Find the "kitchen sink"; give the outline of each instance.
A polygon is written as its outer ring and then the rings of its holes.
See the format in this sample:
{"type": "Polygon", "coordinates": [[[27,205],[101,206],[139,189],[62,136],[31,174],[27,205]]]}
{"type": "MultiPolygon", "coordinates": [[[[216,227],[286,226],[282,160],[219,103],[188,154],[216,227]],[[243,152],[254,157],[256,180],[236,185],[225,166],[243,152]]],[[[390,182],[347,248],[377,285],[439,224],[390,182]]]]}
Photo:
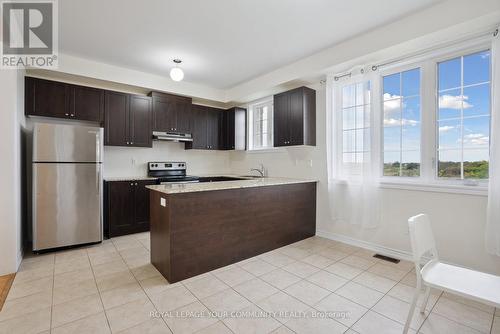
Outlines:
{"type": "Polygon", "coordinates": [[[199,182],[214,182],[229,181],[233,181],[246,180],[249,178],[243,177],[238,177],[220,176],[210,176],[206,177],[201,177],[199,178],[199,182]]]}

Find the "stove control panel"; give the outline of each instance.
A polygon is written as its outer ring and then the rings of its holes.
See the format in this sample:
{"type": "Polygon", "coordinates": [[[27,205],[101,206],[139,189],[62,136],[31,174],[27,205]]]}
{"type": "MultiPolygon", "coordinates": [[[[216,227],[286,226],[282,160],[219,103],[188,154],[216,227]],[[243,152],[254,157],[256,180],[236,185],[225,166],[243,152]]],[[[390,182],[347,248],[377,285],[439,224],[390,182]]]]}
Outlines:
{"type": "Polygon", "coordinates": [[[185,162],[149,162],[148,165],[148,169],[151,171],[174,170],[185,170],[187,169],[186,164],[185,162]]]}

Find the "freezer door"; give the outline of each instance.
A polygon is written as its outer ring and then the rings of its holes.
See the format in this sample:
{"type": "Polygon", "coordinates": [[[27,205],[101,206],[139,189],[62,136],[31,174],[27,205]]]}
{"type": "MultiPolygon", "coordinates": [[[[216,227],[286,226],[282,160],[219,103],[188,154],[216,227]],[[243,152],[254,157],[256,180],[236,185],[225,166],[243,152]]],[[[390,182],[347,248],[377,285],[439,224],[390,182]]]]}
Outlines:
{"type": "Polygon", "coordinates": [[[102,181],[101,164],[89,163],[33,163],[33,251],[46,249],[102,241],[102,181]]]}
{"type": "Polygon", "coordinates": [[[68,125],[62,124],[40,123],[36,123],[34,127],[33,144],[33,162],[102,162],[103,129],[98,127],[68,125]]]}

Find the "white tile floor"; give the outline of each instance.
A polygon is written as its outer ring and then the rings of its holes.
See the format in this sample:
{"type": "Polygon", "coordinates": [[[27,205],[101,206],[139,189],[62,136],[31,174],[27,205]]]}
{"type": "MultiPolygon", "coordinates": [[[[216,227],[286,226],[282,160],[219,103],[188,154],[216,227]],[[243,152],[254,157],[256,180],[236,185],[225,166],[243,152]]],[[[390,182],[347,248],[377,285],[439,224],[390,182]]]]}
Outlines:
{"type": "MultiPolygon", "coordinates": [[[[317,237],[311,238],[247,260],[174,284],[169,284],[149,262],[149,233],[142,233],[111,239],[99,245],[26,258],[21,266],[0,316],[0,333],[221,333],[401,333],[412,296],[415,276],[411,263],[404,261],[396,265],[373,258],[370,251],[317,237]],[[294,317],[285,312],[303,312],[307,317],[294,317]],[[169,312],[162,318],[152,316],[161,312],[169,312]],[[239,316],[226,316],[232,312],[239,316]]],[[[412,333],[491,333],[500,334],[500,312],[491,307],[436,291],[432,294],[425,315],[416,313],[412,323],[412,333]]]]}

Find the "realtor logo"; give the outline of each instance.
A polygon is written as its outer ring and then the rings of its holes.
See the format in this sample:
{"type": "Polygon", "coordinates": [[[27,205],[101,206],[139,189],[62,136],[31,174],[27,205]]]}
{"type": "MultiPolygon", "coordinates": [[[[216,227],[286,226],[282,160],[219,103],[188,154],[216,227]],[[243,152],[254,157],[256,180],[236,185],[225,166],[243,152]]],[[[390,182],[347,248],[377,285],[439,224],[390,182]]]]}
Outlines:
{"type": "Polygon", "coordinates": [[[3,35],[1,67],[16,69],[29,67],[44,68],[53,68],[57,67],[57,4],[54,0],[36,1],[9,1],[2,1],[2,25],[3,35]]]}

